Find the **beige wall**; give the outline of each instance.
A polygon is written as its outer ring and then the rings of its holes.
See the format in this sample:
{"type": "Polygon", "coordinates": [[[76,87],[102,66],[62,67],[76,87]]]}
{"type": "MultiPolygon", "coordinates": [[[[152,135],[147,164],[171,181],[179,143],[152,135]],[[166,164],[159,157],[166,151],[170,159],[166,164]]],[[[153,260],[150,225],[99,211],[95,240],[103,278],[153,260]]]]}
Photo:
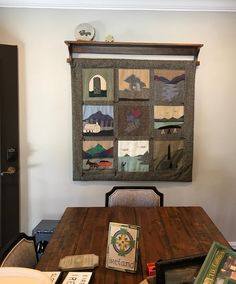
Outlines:
{"type": "Polygon", "coordinates": [[[108,181],[90,182],[72,182],[71,102],[70,67],[66,62],[68,54],[64,40],[74,40],[74,29],[79,23],[89,22],[97,29],[96,40],[103,40],[107,34],[112,34],[117,41],[203,43],[199,58],[201,64],[197,71],[196,81],[195,112],[194,165],[192,183],[143,182],[143,184],[155,184],[165,195],[165,206],[179,206],[198,205],[202,206],[229,241],[236,241],[235,217],[236,213],[236,175],[235,171],[236,143],[235,109],[236,103],[235,83],[236,49],[236,15],[231,13],[181,12],[101,11],[11,9],[1,9],[0,10],[0,43],[19,45],[20,126],[21,182],[21,229],[30,232],[41,219],[59,218],[67,206],[104,206],[104,193],[116,184],[128,184],[108,181]]]}

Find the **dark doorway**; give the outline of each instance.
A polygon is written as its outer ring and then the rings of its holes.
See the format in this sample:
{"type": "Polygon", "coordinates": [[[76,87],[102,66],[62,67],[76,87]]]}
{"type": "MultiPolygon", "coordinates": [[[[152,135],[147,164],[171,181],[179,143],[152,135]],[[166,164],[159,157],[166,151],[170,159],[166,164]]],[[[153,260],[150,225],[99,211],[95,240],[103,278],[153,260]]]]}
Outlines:
{"type": "Polygon", "coordinates": [[[19,144],[18,111],[18,54],[16,46],[4,45],[0,45],[0,168],[1,172],[0,179],[0,246],[4,245],[8,241],[19,232],[19,144]]]}

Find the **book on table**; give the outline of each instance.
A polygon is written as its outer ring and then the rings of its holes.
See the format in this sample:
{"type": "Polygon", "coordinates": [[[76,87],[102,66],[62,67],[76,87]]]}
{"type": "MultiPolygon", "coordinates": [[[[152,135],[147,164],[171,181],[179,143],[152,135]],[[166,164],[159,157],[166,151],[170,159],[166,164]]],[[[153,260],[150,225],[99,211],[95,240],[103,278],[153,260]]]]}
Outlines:
{"type": "Polygon", "coordinates": [[[111,222],[109,224],[108,241],[107,245],[106,262],[106,267],[110,269],[118,270],[128,272],[136,272],[137,268],[138,259],[139,233],[140,227],[136,225],[123,224],[119,223],[111,222]]]}
{"type": "Polygon", "coordinates": [[[195,284],[236,284],[236,252],[231,249],[226,247],[222,245],[217,242],[213,242],[213,243],[203,263],[194,283],[195,284]]]}

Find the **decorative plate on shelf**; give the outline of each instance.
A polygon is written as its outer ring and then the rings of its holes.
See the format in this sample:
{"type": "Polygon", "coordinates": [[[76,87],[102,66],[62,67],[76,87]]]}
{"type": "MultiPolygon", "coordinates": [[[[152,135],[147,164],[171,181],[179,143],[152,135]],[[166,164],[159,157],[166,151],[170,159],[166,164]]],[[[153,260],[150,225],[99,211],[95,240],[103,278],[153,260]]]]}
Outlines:
{"type": "Polygon", "coordinates": [[[93,39],[95,35],[95,29],[90,24],[86,23],[82,23],[77,26],[75,30],[75,36],[76,40],[80,40],[89,41],[93,40],[93,39]]]}

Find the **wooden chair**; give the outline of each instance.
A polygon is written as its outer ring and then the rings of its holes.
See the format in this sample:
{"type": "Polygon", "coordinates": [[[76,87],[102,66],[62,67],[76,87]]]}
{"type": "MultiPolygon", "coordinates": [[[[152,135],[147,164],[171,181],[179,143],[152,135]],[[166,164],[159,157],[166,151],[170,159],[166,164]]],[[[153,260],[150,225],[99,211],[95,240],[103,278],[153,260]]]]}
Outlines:
{"type": "Polygon", "coordinates": [[[164,202],[164,197],[163,193],[159,192],[155,186],[114,186],[111,191],[107,192],[105,196],[105,206],[108,207],[120,206],[133,207],[156,207],[163,206],[164,202]]]}
{"type": "Polygon", "coordinates": [[[33,268],[36,266],[38,259],[36,251],[36,245],[35,238],[33,237],[28,236],[24,233],[19,233],[18,235],[3,247],[0,251],[0,266],[3,267],[20,267],[33,268]]]}

